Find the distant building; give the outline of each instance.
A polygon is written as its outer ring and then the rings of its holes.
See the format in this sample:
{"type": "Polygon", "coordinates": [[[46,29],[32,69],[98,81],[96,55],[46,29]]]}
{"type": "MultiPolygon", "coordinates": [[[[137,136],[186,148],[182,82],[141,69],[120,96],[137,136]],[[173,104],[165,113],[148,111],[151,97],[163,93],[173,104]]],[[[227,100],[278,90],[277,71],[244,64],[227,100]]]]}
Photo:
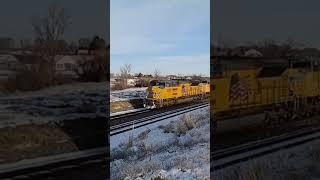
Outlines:
{"type": "Polygon", "coordinates": [[[66,78],[76,79],[78,76],[77,72],[82,73],[81,64],[85,62],[85,61],[89,61],[93,60],[94,57],[89,55],[85,56],[86,55],[68,55],[66,56],[56,56],[56,75],[58,76],[62,76],[66,78]]]}
{"type": "Polygon", "coordinates": [[[127,79],[127,85],[130,86],[135,86],[136,84],[136,79],[127,79]]]}
{"type": "Polygon", "coordinates": [[[28,48],[32,47],[32,41],[29,39],[21,39],[19,44],[19,48],[28,48]]]}
{"type": "Polygon", "coordinates": [[[2,37],[1,39],[0,37],[0,49],[10,49],[14,48],[14,40],[11,38],[6,37],[2,37]]]}
{"type": "Polygon", "coordinates": [[[90,50],[88,49],[78,49],[76,54],[79,55],[90,55],[90,50]]]}
{"type": "Polygon", "coordinates": [[[176,79],[179,77],[175,75],[169,75],[165,77],[169,80],[176,79]]]}
{"type": "Polygon", "coordinates": [[[262,53],[254,49],[251,49],[247,51],[244,53],[245,58],[246,57],[262,57],[263,56],[262,53]]]}
{"type": "Polygon", "coordinates": [[[79,48],[82,49],[89,49],[91,41],[89,38],[81,38],[80,40],[79,38],[78,45],[79,43],[79,48]]]}
{"type": "Polygon", "coordinates": [[[245,49],[242,47],[239,47],[232,49],[230,55],[233,56],[240,57],[244,56],[245,49]]]}
{"type": "Polygon", "coordinates": [[[19,62],[23,67],[24,68],[28,70],[39,70],[41,62],[42,62],[42,58],[39,56],[31,54],[16,54],[14,55],[19,62]]]}
{"type": "Polygon", "coordinates": [[[0,81],[6,81],[10,79],[14,79],[16,78],[17,70],[19,69],[20,65],[19,61],[18,60],[15,56],[7,54],[4,54],[0,55],[0,81]]]}
{"type": "MultiPolygon", "coordinates": [[[[49,46],[58,47],[61,49],[66,50],[68,47],[68,43],[64,40],[50,40],[52,41],[47,41],[46,43],[51,45],[49,46]]],[[[35,39],[33,43],[34,43],[35,46],[40,46],[42,42],[41,41],[40,39],[35,39]]]]}

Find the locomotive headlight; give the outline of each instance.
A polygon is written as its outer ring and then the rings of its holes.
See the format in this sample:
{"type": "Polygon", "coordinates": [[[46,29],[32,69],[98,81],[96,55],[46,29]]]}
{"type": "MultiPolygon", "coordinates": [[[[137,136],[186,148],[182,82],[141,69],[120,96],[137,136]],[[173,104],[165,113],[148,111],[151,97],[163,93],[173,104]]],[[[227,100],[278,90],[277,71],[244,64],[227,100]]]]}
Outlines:
{"type": "Polygon", "coordinates": [[[160,96],[160,93],[154,93],[154,96],[155,98],[160,96]]]}

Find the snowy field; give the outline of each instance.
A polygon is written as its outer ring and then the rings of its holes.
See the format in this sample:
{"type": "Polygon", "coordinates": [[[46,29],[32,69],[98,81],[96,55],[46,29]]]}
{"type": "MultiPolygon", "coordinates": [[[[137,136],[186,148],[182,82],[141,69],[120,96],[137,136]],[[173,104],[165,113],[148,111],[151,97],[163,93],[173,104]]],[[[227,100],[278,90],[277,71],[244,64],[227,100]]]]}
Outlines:
{"type": "Polygon", "coordinates": [[[320,141],[318,140],[313,142],[290,149],[277,152],[257,159],[248,161],[231,167],[214,172],[212,178],[216,180],[232,180],[236,179],[243,180],[305,180],[320,180],[320,141]]]}
{"type": "Polygon", "coordinates": [[[115,91],[111,91],[110,94],[110,102],[121,101],[127,101],[131,99],[142,99],[146,97],[146,87],[142,87],[140,88],[131,88],[123,90],[115,91]]]}
{"type": "Polygon", "coordinates": [[[41,124],[53,121],[57,121],[70,119],[102,117],[106,115],[108,103],[108,97],[106,97],[107,87],[107,82],[102,82],[98,83],[77,83],[52,87],[38,91],[28,92],[17,92],[9,96],[5,96],[0,97],[0,127],[11,126],[34,123],[35,124],[41,124]]]}
{"type": "Polygon", "coordinates": [[[209,147],[210,137],[209,108],[205,108],[159,122],[146,127],[142,127],[126,133],[117,135],[111,137],[111,175],[112,179],[149,179],[154,178],[177,179],[209,179],[209,173],[210,169],[209,165],[210,161],[209,147]]]}

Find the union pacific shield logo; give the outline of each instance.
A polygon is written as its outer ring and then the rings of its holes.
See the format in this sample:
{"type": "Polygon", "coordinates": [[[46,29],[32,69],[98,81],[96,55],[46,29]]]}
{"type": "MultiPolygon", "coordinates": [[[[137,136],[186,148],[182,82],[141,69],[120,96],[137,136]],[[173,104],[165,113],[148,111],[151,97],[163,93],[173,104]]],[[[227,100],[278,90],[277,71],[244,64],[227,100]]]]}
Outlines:
{"type": "Polygon", "coordinates": [[[187,93],[187,89],[185,85],[182,85],[182,92],[183,94],[187,93]]]}

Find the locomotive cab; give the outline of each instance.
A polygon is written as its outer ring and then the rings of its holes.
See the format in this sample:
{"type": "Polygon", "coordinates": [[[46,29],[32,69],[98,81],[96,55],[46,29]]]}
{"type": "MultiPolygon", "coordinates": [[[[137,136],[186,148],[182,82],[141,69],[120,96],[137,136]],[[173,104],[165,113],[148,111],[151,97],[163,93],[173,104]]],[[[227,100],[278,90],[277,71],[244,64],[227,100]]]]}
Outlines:
{"type": "Polygon", "coordinates": [[[147,89],[147,93],[145,98],[144,101],[144,107],[149,109],[153,109],[157,107],[155,100],[156,99],[161,95],[160,89],[164,89],[166,87],[166,83],[164,81],[152,80],[149,84],[147,89]]]}

